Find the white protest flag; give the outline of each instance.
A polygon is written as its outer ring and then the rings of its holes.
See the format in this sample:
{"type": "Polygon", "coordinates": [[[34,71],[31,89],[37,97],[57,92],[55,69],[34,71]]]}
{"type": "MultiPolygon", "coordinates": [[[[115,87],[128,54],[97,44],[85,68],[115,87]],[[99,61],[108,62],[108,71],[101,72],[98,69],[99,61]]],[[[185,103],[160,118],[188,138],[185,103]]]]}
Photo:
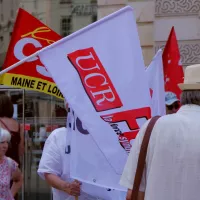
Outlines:
{"type": "Polygon", "coordinates": [[[130,142],[135,138],[141,125],[151,116],[150,109],[150,96],[138,34],[132,8],[128,6],[112,14],[57,42],[50,46],[39,54],[41,60],[51,74],[57,85],[75,113],[74,123],[71,124],[71,128],[77,130],[72,134],[71,145],[72,150],[70,168],[71,177],[92,184],[112,189],[125,190],[118,183],[124,167],[127,158],[127,154],[130,150],[131,146],[130,142]]]}
{"type": "Polygon", "coordinates": [[[153,59],[149,66],[146,69],[147,77],[148,75],[149,86],[151,93],[152,100],[151,107],[152,116],[160,115],[161,116],[166,114],[165,101],[165,94],[164,83],[163,66],[162,55],[162,51],[160,48],[156,54],[153,59]]]}
{"type": "MultiPolygon", "coordinates": [[[[91,200],[97,199],[102,200],[125,200],[126,193],[126,189],[118,187],[118,179],[119,177],[114,174],[112,169],[109,165],[102,153],[94,141],[91,135],[84,127],[84,126],[73,110],[69,107],[67,121],[68,132],[68,136],[67,138],[70,143],[72,148],[71,157],[71,170],[76,169],[77,164],[81,166],[82,169],[78,176],[80,180],[80,177],[90,175],[93,179],[94,184],[96,181],[95,177],[99,181],[99,176],[98,173],[100,173],[107,182],[110,178],[116,183],[112,184],[112,189],[108,188],[105,188],[106,184],[102,185],[97,182],[97,185],[91,184],[87,184],[91,181],[87,181],[88,177],[84,180],[81,178],[82,185],[81,188],[82,192],[84,192],[85,196],[89,200],[91,196],[91,200]],[[78,162],[75,158],[77,153],[76,148],[80,151],[78,155],[78,162]],[[70,142],[70,138],[73,138],[72,142],[70,142]],[[78,137],[74,137],[73,136],[78,134],[78,137]],[[105,170],[106,171],[102,171],[102,169],[105,170]],[[79,176],[80,173],[83,174],[79,176]]],[[[77,174],[74,170],[73,173],[77,174]]]]}

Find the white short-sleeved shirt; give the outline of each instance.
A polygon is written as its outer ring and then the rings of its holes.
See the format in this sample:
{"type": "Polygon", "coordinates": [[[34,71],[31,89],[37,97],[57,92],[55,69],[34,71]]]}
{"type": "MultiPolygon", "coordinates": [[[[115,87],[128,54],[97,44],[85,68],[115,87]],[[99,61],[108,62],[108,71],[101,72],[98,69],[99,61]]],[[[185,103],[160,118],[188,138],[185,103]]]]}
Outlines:
{"type": "MultiPolygon", "coordinates": [[[[63,180],[69,182],[73,181],[70,177],[70,154],[66,154],[67,138],[67,129],[65,128],[61,128],[54,130],[50,135],[46,141],[45,144],[39,166],[38,173],[40,177],[44,179],[44,173],[49,173],[54,174],[58,176],[63,180]]],[[[82,188],[84,192],[82,190],[79,200],[124,200],[125,198],[125,194],[119,191],[108,191],[104,188],[99,187],[92,185],[84,183],[82,183],[82,188]],[[103,196],[106,198],[98,198],[98,195],[103,196]],[[90,194],[90,190],[94,195],[95,193],[95,197],[91,195],[90,194]],[[88,194],[84,193],[87,192],[88,190],[88,194]]],[[[70,196],[67,194],[63,192],[53,188],[53,199],[56,200],[74,200],[74,197],[70,196]]]]}
{"type": "MultiPolygon", "coordinates": [[[[176,114],[168,115],[163,117],[158,120],[154,128],[151,136],[146,159],[146,168],[143,175],[143,179],[139,190],[145,192],[145,200],[200,200],[200,106],[192,105],[185,105],[176,114]]],[[[121,178],[120,184],[130,189],[132,189],[140,148],[142,141],[148,122],[147,122],[140,131],[133,145],[121,178]]]]}

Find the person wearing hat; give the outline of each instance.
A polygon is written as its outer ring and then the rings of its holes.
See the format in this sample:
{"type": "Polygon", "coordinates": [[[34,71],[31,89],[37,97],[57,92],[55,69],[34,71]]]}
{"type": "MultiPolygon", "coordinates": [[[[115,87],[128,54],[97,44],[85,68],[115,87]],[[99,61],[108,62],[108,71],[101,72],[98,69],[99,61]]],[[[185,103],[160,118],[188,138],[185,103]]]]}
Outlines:
{"type": "Polygon", "coordinates": [[[165,95],[166,113],[167,114],[172,114],[177,112],[180,106],[179,100],[176,95],[175,93],[171,92],[166,92],[165,95]]]}
{"type": "MultiPolygon", "coordinates": [[[[138,199],[139,200],[200,200],[200,188],[199,190],[200,183],[200,64],[188,66],[185,71],[185,76],[184,83],[178,85],[182,92],[181,98],[180,102],[182,106],[176,113],[160,117],[153,128],[147,150],[143,175],[140,185],[138,199]]],[[[130,153],[121,178],[120,184],[128,189],[126,200],[131,200],[131,195],[136,172],[141,145],[149,121],[148,120],[140,130],[135,140],[130,153]]]]}

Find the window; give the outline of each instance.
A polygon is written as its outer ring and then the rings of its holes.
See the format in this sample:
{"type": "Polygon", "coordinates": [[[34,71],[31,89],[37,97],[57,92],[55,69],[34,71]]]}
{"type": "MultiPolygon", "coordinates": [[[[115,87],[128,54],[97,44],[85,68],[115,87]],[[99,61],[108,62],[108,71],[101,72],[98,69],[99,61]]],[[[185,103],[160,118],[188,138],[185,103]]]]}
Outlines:
{"type": "Polygon", "coordinates": [[[1,19],[2,23],[4,20],[4,16],[5,15],[1,14],[1,19]]]}
{"type": "Polygon", "coordinates": [[[3,36],[0,36],[0,42],[3,42],[4,38],[3,36]]]}
{"type": "Polygon", "coordinates": [[[97,4],[97,0],[91,0],[91,4],[97,4]]]}
{"type": "Polygon", "coordinates": [[[11,9],[11,18],[14,18],[14,11],[15,10],[11,9]]]}
{"type": "Polygon", "coordinates": [[[72,2],[72,0],[60,0],[60,4],[71,4],[72,2]]]}
{"type": "Polygon", "coordinates": [[[97,20],[97,15],[92,15],[92,22],[98,21],[97,20]]]}
{"type": "Polygon", "coordinates": [[[34,7],[36,11],[38,8],[38,1],[36,0],[34,2],[34,7]]]}
{"type": "Polygon", "coordinates": [[[63,17],[61,20],[61,35],[64,37],[70,34],[71,32],[71,17],[69,16],[67,17],[63,17]]]}

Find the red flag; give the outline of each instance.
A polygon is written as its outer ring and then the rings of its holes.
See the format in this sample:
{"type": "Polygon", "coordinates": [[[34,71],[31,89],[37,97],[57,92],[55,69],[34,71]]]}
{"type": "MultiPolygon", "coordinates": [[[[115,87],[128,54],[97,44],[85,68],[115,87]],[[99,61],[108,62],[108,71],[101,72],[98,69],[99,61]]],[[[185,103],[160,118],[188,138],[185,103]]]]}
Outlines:
{"type": "MultiPolygon", "coordinates": [[[[59,35],[30,14],[24,10],[20,8],[17,17],[13,31],[12,37],[9,46],[5,61],[3,67],[4,69],[21,60],[39,50],[53,43],[62,37],[59,35]]],[[[38,55],[30,60],[11,70],[3,75],[0,82],[5,85],[20,88],[25,88],[29,90],[34,90],[46,93],[55,96],[59,98],[64,98],[54,82],[49,73],[41,62],[38,55]]]]}
{"type": "Polygon", "coordinates": [[[165,91],[169,91],[175,93],[180,100],[180,98],[181,90],[179,89],[178,84],[183,82],[184,78],[184,74],[181,62],[181,59],[178,44],[174,27],[173,26],[164,50],[163,55],[164,76],[165,84],[165,91]]]}

